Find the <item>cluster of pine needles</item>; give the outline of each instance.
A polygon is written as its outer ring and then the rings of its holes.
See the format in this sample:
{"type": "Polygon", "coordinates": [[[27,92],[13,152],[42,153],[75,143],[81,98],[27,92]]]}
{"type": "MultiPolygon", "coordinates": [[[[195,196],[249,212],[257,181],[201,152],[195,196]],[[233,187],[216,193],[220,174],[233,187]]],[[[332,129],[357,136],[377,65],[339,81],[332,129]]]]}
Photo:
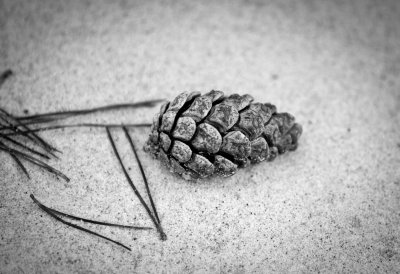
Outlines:
{"type": "MultiPolygon", "coordinates": [[[[148,127],[152,124],[143,123],[131,124],[100,124],[90,123],[68,124],[60,124],[61,120],[76,116],[127,108],[133,109],[140,108],[152,107],[164,100],[150,100],[135,103],[111,105],[90,109],[52,112],[27,116],[15,116],[8,112],[4,109],[0,108],[0,152],[4,152],[10,156],[22,172],[30,179],[30,174],[25,166],[28,164],[36,166],[52,174],[57,177],[66,181],[70,181],[69,177],[61,171],[56,169],[46,162],[52,159],[59,159],[59,156],[62,152],[38,135],[43,131],[54,130],[65,128],[90,127],[102,128],[105,129],[113,151],[129,184],[142,205],[145,209],[159,234],[161,240],[166,240],[166,235],[163,230],[151,193],[149,185],[135,145],[128,128],[143,127],[148,127]],[[145,186],[147,195],[150,202],[150,208],[147,204],[133,182],[128,173],[117,149],[111,133],[112,129],[122,129],[130,145],[130,147],[137,161],[145,186]],[[51,123],[53,125],[45,125],[51,123]]],[[[99,237],[116,244],[126,249],[131,250],[128,246],[102,235],[72,223],[65,221],[62,217],[99,225],[142,230],[153,229],[148,227],[115,224],[87,219],[62,212],[48,207],[43,204],[31,194],[30,196],[34,203],[40,208],[56,220],[66,225],[99,237]]],[[[0,87],[14,73],[10,70],[6,70],[0,76],[0,87]]]]}

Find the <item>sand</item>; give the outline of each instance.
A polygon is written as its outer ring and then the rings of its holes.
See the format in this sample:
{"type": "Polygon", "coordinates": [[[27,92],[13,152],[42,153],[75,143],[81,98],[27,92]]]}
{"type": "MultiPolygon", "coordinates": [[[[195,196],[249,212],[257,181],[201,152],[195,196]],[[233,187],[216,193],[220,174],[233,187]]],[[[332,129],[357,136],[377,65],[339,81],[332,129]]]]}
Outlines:
{"type": "MultiPolygon", "coordinates": [[[[168,240],[161,242],[156,231],[140,231],[83,225],[128,245],[132,252],[57,222],[39,209],[29,197],[31,193],[48,206],[84,217],[120,223],[153,226],[123,175],[103,129],[70,129],[45,132],[40,135],[62,151],[59,159],[48,162],[72,178],[68,183],[30,165],[26,165],[32,178],[28,181],[8,155],[0,152],[0,273],[174,273],[361,272],[396,272],[400,269],[400,2],[396,1],[186,1],[28,1],[2,0],[0,4],[0,70],[11,69],[16,73],[0,88],[0,106],[16,115],[33,114],[51,111],[76,109],[161,98],[172,99],[181,91],[220,89],[227,93],[250,93],[257,101],[274,103],[279,110],[293,113],[304,130],[298,150],[278,157],[274,162],[262,163],[240,171],[230,178],[215,178],[195,183],[189,183],[170,173],[158,161],[139,151],[168,240]]],[[[124,123],[150,122],[157,108],[136,110],[125,110],[74,118],[67,122],[93,122],[124,123]]],[[[144,187],[138,167],[121,130],[116,129],[112,132],[133,180],[143,193],[144,187]]],[[[131,130],[136,145],[142,148],[150,130],[144,128],[131,130]]]]}

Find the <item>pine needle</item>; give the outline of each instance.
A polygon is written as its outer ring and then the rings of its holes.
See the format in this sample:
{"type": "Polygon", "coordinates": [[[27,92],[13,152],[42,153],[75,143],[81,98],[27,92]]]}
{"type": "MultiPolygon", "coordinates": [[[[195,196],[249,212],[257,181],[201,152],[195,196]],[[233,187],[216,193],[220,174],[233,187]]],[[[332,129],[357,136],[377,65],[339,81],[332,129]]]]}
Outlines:
{"type": "Polygon", "coordinates": [[[68,182],[70,181],[70,179],[60,171],[54,168],[40,160],[31,156],[27,154],[0,144],[0,150],[7,152],[12,155],[19,156],[35,165],[47,170],[48,172],[52,173],[68,182]]]}
{"type": "Polygon", "coordinates": [[[90,230],[74,224],[68,222],[62,219],[55,214],[55,210],[52,209],[47,207],[40,202],[35,198],[33,194],[31,194],[30,197],[40,208],[52,217],[64,224],[68,226],[70,226],[77,229],[104,239],[116,244],[130,251],[131,251],[131,248],[123,244],[112,239],[97,233],[90,230]]]}
{"type": "Polygon", "coordinates": [[[51,112],[43,114],[39,114],[27,116],[16,117],[17,120],[21,122],[38,123],[50,122],[53,121],[68,118],[73,116],[91,114],[91,113],[108,111],[109,110],[113,110],[127,108],[129,108],[152,107],[161,102],[166,101],[159,99],[157,100],[150,100],[136,103],[122,104],[108,105],[89,109],[79,110],[63,111],[51,112]]]}
{"type": "MultiPolygon", "coordinates": [[[[29,133],[46,131],[62,129],[67,128],[90,127],[89,128],[93,127],[94,128],[105,128],[107,127],[112,128],[133,127],[149,127],[152,125],[148,123],[128,124],[105,124],[87,123],[83,123],[81,124],[59,125],[45,127],[33,129],[31,129],[28,131],[21,131],[17,133],[13,132],[14,133],[7,133],[3,135],[8,136],[12,136],[20,134],[24,134],[25,135],[29,133]]],[[[1,128],[0,126],[0,130],[6,129],[10,129],[6,127],[1,128]]]]}
{"type": "Polygon", "coordinates": [[[131,179],[122,161],[110,132],[109,128],[106,128],[106,133],[107,131],[108,138],[112,146],[114,153],[118,160],[125,176],[128,182],[132,188],[134,192],[151,219],[158,231],[162,240],[166,240],[166,235],[163,230],[160,224],[155,218],[149,207],[147,205],[131,179]]]}

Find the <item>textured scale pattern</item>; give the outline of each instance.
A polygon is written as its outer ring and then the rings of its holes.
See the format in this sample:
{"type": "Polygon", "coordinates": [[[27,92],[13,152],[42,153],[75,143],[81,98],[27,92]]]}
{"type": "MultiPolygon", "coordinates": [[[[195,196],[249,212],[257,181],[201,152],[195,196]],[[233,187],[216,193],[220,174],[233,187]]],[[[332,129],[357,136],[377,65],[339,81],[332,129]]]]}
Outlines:
{"type": "Polygon", "coordinates": [[[144,150],[151,153],[173,172],[188,180],[194,180],[211,176],[215,174],[226,177],[235,174],[238,168],[247,166],[252,163],[258,163],[266,160],[271,161],[278,155],[297,148],[298,140],[302,133],[302,126],[295,122],[295,117],[288,113],[278,113],[276,107],[272,104],[253,103],[253,97],[247,94],[243,95],[234,94],[227,97],[220,91],[214,90],[202,95],[198,92],[185,92],[180,94],[172,101],[162,105],[159,112],[154,117],[150,135],[144,150]]]}

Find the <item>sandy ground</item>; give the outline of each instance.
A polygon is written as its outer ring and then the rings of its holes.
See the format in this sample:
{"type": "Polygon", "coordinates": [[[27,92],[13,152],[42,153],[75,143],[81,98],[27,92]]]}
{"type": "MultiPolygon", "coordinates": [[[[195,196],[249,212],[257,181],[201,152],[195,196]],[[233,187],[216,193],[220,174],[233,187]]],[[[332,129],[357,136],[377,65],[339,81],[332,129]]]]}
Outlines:
{"type": "MultiPolygon", "coordinates": [[[[221,89],[227,93],[250,93],[258,101],[275,103],[279,110],[293,113],[305,129],[298,150],[282,156],[270,163],[264,163],[242,170],[228,179],[217,178],[197,183],[189,183],[169,173],[156,161],[142,151],[140,153],[168,239],[161,243],[155,231],[139,231],[85,226],[130,245],[132,252],[54,221],[40,210],[28,197],[31,192],[46,205],[78,215],[108,221],[152,226],[151,222],[124,178],[104,131],[100,129],[69,129],[42,133],[44,137],[63,152],[59,159],[49,162],[70,176],[72,180],[68,183],[29,165],[32,180],[25,178],[8,155],[0,152],[0,273],[161,273],[366,272],[399,272],[400,266],[400,1],[283,1],[161,2],[115,1],[109,3],[97,1],[28,1],[0,0],[0,70],[13,69],[16,73],[0,89],[0,106],[17,115],[74,109],[157,98],[172,98],[180,91],[221,89]]],[[[128,110],[72,119],[72,123],[87,121],[125,123],[150,121],[156,109],[128,110]]],[[[144,190],[138,168],[121,131],[115,129],[113,133],[134,181],[144,190]]],[[[148,129],[131,130],[137,146],[143,146],[148,134],[148,129]]]]}

